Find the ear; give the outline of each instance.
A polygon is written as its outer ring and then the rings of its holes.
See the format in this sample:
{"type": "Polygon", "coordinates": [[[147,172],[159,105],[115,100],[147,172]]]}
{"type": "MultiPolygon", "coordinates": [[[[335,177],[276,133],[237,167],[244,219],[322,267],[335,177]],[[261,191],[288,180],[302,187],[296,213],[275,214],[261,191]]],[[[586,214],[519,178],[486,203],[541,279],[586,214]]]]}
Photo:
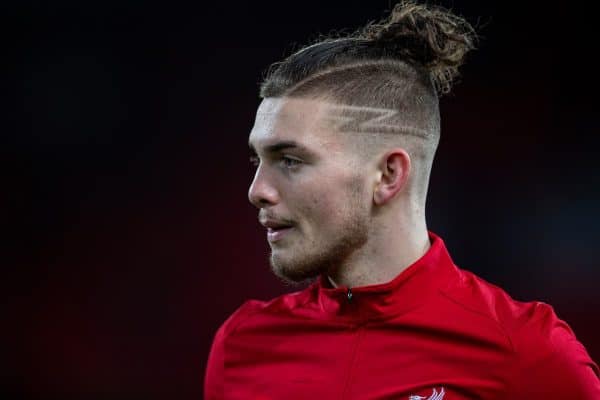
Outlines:
{"type": "Polygon", "coordinates": [[[375,204],[382,205],[389,201],[406,186],[411,169],[411,159],[407,152],[401,148],[397,148],[386,153],[382,158],[378,166],[378,179],[375,186],[373,197],[375,204]]]}

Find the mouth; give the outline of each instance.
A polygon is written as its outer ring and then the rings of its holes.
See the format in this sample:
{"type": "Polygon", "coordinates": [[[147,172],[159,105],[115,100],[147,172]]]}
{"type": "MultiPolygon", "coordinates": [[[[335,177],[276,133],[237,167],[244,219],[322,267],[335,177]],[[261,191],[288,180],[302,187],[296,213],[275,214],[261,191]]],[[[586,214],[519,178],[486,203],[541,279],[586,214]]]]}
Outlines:
{"type": "Polygon", "coordinates": [[[275,227],[271,228],[271,227],[267,228],[267,238],[270,243],[275,242],[280,240],[286,236],[294,227],[292,226],[283,226],[279,227],[275,227]]]}

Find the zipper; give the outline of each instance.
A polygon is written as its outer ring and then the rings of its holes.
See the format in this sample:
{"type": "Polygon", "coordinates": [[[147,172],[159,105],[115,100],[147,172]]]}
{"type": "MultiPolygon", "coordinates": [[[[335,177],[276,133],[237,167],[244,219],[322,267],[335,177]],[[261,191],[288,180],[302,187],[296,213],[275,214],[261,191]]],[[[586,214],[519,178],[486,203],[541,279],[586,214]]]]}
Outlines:
{"type": "Polygon", "coordinates": [[[347,299],[349,303],[351,303],[353,298],[353,294],[352,293],[351,288],[348,288],[347,293],[347,299]]]}
{"type": "Polygon", "coordinates": [[[340,400],[348,399],[350,396],[350,391],[353,384],[353,379],[356,367],[355,363],[356,363],[357,356],[359,345],[362,341],[363,337],[365,333],[365,328],[362,326],[356,326],[356,337],[353,344],[347,368],[345,374],[345,380],[341,395],[340,400]]]}

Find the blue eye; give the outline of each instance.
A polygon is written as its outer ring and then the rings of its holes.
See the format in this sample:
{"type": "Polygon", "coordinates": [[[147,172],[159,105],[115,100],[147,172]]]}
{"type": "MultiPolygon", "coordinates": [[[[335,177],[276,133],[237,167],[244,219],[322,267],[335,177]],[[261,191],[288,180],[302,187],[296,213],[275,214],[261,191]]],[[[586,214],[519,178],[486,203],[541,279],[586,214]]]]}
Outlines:
{"type": "Polygon", "coordinates": [[[301,161],[294,158],[286,157],[288,156],[284,156],[281,158],[281,162],[285,168],[292,169],[296,167],[300,164],[301,164],[301,161]]]}

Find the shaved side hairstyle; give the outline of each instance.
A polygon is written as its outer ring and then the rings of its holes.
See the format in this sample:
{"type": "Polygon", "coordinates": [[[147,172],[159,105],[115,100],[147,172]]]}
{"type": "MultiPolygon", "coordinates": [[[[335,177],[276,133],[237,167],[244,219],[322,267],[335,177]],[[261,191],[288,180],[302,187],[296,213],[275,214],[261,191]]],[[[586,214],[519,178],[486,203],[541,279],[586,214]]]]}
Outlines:
{"type": "Polygon", "coordinates": [[[413,182],[408,187],[424,203],[432,163],[440,135],[439,96],[449,93],[467,53],[474,48],[477,37],[473,28],[466,20],[443,8],[418,4],[413,1],[403,1],[395,5],[388,17],[377,23],[372,22],[348,36],[323,38],[299,50],[282,61],[270,66],[260,88],[260,98],[285,97],[324,100],[332,104],[328,118],[332,129],[349,134],[363,155],[370,156],[384,148],[396,145],[406,149],[413,163],[413,182]]]}

